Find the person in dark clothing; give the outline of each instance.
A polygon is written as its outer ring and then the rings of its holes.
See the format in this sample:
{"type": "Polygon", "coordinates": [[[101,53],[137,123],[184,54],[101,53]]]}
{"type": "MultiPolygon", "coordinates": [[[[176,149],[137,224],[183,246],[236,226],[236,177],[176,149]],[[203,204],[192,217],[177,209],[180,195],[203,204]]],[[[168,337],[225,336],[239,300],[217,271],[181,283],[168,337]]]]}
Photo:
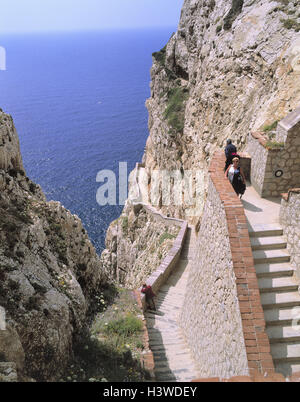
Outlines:
{"type": "Polygon", "coordinates": [[[225,165],[224,172],[226,171],[229,166],[232,162],[233,157],[238,156],[237,154],[237,150],[236,148],[232,143],[231,139],[228,139],[227,141],[227,145],[225,149],[226,162],[225,165]]]}
{"type": "Polygon", "coordinates": [[[246,179],[244,173],[242,169],[239,165],[239,158],[235,157],[234,157],[232,161],[232,163],[227,169],[225,173],[225,177],[228,178],[234,189],[237,195],[241,198],[244,193],[246,189],[246,179]]]}
{"type": "Polygon", "coordinates": [[[156,307],[154,301],[155,294],[154,293],[151,286],[144,283],[142,287],[141,292],[145,294],[147,306],[151,309],[156,310],[156,307]]]}

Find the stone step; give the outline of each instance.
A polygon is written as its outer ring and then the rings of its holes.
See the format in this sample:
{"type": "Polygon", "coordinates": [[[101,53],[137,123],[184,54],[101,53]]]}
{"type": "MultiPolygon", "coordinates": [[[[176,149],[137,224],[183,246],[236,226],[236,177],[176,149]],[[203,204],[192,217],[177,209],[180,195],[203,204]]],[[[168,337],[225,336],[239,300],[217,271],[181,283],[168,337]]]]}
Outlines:
{"type": "Polygon", "coordinates": [[[297,291],[299,286],[296,282],[292,277],[283,277],[279,278],[262,278],[258,279],[258,281],[260,293],[271,292],[278,292],[282,291],[286,292],[293,291],[297,291]]]}
{"type": "Polygon", "coordinates": [[[248,225],[249,236],[252,237],[260,237],[281,236],[283,233],[282,227],[280,225],[276,224],[251,224],[253,225],[248,225]]]}
{"type": "Polygon", "coordinates": [[[155,361],[164,361],[169,363],[181,361],[185,361],[185,357],[189,354],[189,351],[183,349],[182,352],[180,348],[180,354],[179,351],[176,355],[176,352],[174,350],[168,351],[169,350],[163,351],[153,351],[153,354],[155,361]]]}
{"type": "Polygon", "coordinates": [[[256,273],[258,278],[269,277],[277,277],[292,276],[294,272],[294,270],[292,266],[288,262],[286,263],[271,263],[255,264],[256,273]]]}
{"type": "Polygon", "coordinates": [[[156,361],[155,364],[155,370],[164,370],[166,369],[170,370],[175,373],[183,370],[193,372],[197,372],[193,363],[184,361],[181,359],[178,363],[177,361],[175,366],[173,362],[166,361],[168,360],[162,361],[156,361]]]}
{"type": "Polygon", "coordinates": [[[300,371],[300,364],[294,363],[286,363],[278,362],[275,366],[276,372],[283,374],[286,378],[287,377],[295,373],[299,373],[300,371]]]}
{"type": "Polygon", "coordinates": [[[251,243],[251,246],[252,250],[262,250],[285,249],[287,245],[286,238],[283,236],[273,236],[271,237],[267,236],[269,237],[254,237],[250,239],[251,243]]]}
{"type": "Polygon", "coordinates": [[[264,313],[266,323],[267,327],[276,326],[286,326],[291,325],[293,320],[297,317],[300,312],[300,305],[299,303],[299,307],[289,308],[273,309],[265,310],[264,313]]]}
{"type": "Polygon", "coordinates": [[[264,250],[259,250],[253,251],[253,256],[255,265],[258,264],[268,263],[272,263],[289,262],[290,260],[290,256],[286,249],[279,249],[277,250],[268,250],[262,251],[264,250]]]}
{"type": "Polygon", "coordinates": [[[175,375],[178,373],[182,372],[186,375],[188,374],[192,374],[197,372],[196,368],[191,364],[189,364],[183,361],[157,361],[154,357],[155,363],[155,370],[158,369],[169,368],[170,371],[175,375]]]}
{"type": "Polygon", "coordinates": [[[261,301],[263,309],[274,309],[284,307],[290,307],[299,306],[300,304],[300,294],[297,292],[290,292],[282,293],[270,292],[268,293],[262,293],[260,297],[261,297],[261,301]]]}
{"type": "Polygon", "coordinates": [[[270,343],[283,343],[298,342],[300,345],[300,325],[296,325],[298,326],[284,326],[286,327],[274,326],[268,327],[266,331],[269,337],[270,343]]]}
{"type": "Polygon", "coordinates": [[[185,292],[182,292],[178,291],[173,293],[175,294],[166,296],[165,295],[161,296],[158,293],[158,296],[154,299],[161,302],[169,302],[173,305],[182,305],[183,299],[185,295],[185,292]]]}
{"type": "MultiPolygon", "coordinates": [[[[160,353],[168,353],[170,352],[175,353],[178,351],[178,347],[182,345],[182,341],[174,344],[162,345],[160,345],[152,346],[151,349],[153,352],[160,353]]],[[[186,354],[187,353],[188,355],[189,351],[187,347],[179,350],[185,350],[186,354]]]]}
{"type": "MultiPolygon", "coordinates": [[[[170,340],[168,344],[167,341],[164,341],[163,344],[165,348],[169,346],[176,346],[178,349],[183,343],[183,339],[181,342],[175,341],[172,343],[170,340]]],[[[159,342],[158,340],[151,340],[150,338],[149,344],[152,350],[153,347],[157,347],[161,345],[162,344],[162,340],[160,338],[159,342]]]]}
{"type": "Polygon", "coordinates": [[[274,362],[274,363],[283,362],[289,362],[300,363],[300,343],[274,343],[276,344],[271,344],[271,352],[274,362]]]}

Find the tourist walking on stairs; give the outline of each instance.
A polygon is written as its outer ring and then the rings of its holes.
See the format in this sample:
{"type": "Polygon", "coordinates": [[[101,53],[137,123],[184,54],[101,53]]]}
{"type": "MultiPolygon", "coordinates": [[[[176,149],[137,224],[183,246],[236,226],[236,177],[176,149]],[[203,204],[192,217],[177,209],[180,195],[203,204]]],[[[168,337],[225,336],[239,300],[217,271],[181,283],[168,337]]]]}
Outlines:
{"type": "Polygon", "coordinates": [[[141,292],[145,294],[146,301],[147,307],[148,307],[153,310],[156,311],[156,308],[154,300],[155,295],[153,291],[151,286],[144,283],[142,287],[141,292]]]}
{"type": "Polygon", "coordinates": [[[225,178],[229,177],[228,178],[238,196],[239,194],[241,199],[246,189],[246,181],[244,173],[242,169],[239,165],[239,159],[238,157],[234,157],[232,161],[232,163],[227,169],[225,173],[225,178]]]}
{"type": "Polygon", "coordinates": [[[233,157],[238,156],[237,154],[237,150],[235,146],[234,144],[233,146],[231,139],[229,139],[228,138],[227,143],[225,150],[226,161],[224,171],[225,172],[232,162],[233,157]]]}

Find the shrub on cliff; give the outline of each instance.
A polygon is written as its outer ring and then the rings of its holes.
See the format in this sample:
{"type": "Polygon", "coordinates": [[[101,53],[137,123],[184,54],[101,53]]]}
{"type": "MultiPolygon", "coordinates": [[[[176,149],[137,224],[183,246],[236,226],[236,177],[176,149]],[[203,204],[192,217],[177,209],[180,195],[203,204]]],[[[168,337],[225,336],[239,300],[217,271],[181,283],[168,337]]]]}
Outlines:
{"type": "Polygon", "coordinates": [[[232,0],[232,4],[231,8],[226,16],[225,15],[224,22],[224,29],[227,30],[231,29],[232,26],[236,18],[241,12],[243,7],[244,1],[245,0],[232,0]]]}
{"type": "Polygon", "coordinates": [[[188,97],[188,88],[178,87],[171,89],[168,93],[168,104],[164,114],[165,119],[167,119],[169,126],[178,132],[183,133],[184,124],[185,106],[185,102],[188,97]]]}
{"type": "Polygon", "coordinates": [[[165,65],[166,55],[166,45],[165,47],[160,50],[161,51],[155,52],[151,55],[155,58],[155,60],[159,62],[160,64],[165,65]]]}

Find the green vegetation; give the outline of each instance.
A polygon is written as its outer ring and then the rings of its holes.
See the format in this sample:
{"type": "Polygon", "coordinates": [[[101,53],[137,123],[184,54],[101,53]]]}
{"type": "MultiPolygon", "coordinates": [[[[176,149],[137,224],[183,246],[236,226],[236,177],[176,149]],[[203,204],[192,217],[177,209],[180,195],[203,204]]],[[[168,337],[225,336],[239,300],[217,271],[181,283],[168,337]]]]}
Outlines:
{"type": "Polygon", "coordinates": [[[218,25],[216,28],[216,33],[219,33],[222,29],[222,25],[218,25]]]}
{"type": "Polygon", "coordinates": [[[123,217],[122,222],[122,230],[125,235],[129,234],[128,233],[128,217],[126,216],[127,217],[123,217]]]}
{"type": "Polygon", "coordinates": [[[224,22],[224,29],[227,30],[231,29],[232,26],[236,18],[241,12],[243,7],[244,1],[245,0],[232,0],[232,4],[231,8],[226,16],[225,15],[224,22]]]}
{"type": "Polygon", "coordinates": [[[121,288],[110,287],[103,291],[95,298],[99,300],[98,310],[96,311],[89,327],[82,336],[80,340],[76,342],[74,350],[75,356],[61,381],[74,382],[80,381],[87,382],[100,382],[113,381],[124,382],[145,381],[147,374],[141,366],[140,360],[142,355],[143,347],[143,324],[141,318],[141,312],[131,292],[121,288]]]}
{"type": "Polygon", "coordinates": [[[266,125],[263,127],[263,131],[265,132],[269,132],[274,130],[276,129],[278,124],[278,120],[275,121],[271,124],[270,125],[266,125]]]}
{"type": "Polygon", "coordinates": [[[284,147],[284,143],[275,141],[276,140],[270,140],[266,142],[266,148],[271,149],[278,149],[284,147]]]}
{"type": "Polygon", "coordinates": [[[165,119],[167,119],[169,126],[177,132],[181,133],[183,132],[184,124],[185,106],[185,102],[188,97],[188,88],[178,87],[171,89],[168,93],[168,104],[164,114],[165,119]]]}
{"type": "Polygon", "coordinates": [[[167,232],[164,233],[160,236],[159,243],[160,246],[165,240],[169,239],[173,239],[177,236],[171,234],[167,232]]]}
{"type": "Polygon", "coordinates": [[[159,51],[158,52],[154,52],[152,55],[155,59],[157,61],[164,66],[165,65],[166,55],[166,47],[167,45],[159,51]]]}
{"type": "Polygon", "coordinates": [[[128,313],[126,316],[119,319],[112,320],[105,328],[105,333],[109,335],[117,335],[124,338],[125,339],[138,332],[142,330],[142,321],[134,316],[132,313],[128,313]]]}
{"type": "Polygon", "coordinates": [[[49,229],[46,229],[45,233],[49,236],[50,236],[50,239],[48,239],[49,244],[51,245],[53,250],[58,254],[59,259],[63,264],[68,265],[67,253],[68,247],[65,239],[65,235],[63,233],[63,229],[61,225],[56,223],[52,217],[47,215],[47,219],[49,224],[49,229]]]}
{"type": "Polygon", "coordinates": [[[297,22],[296,19],[283,19],[279,20],[281,21],[286,29],[293,29],[297,32],[299,32],[300,30],[300,23],[297,22]]]}

